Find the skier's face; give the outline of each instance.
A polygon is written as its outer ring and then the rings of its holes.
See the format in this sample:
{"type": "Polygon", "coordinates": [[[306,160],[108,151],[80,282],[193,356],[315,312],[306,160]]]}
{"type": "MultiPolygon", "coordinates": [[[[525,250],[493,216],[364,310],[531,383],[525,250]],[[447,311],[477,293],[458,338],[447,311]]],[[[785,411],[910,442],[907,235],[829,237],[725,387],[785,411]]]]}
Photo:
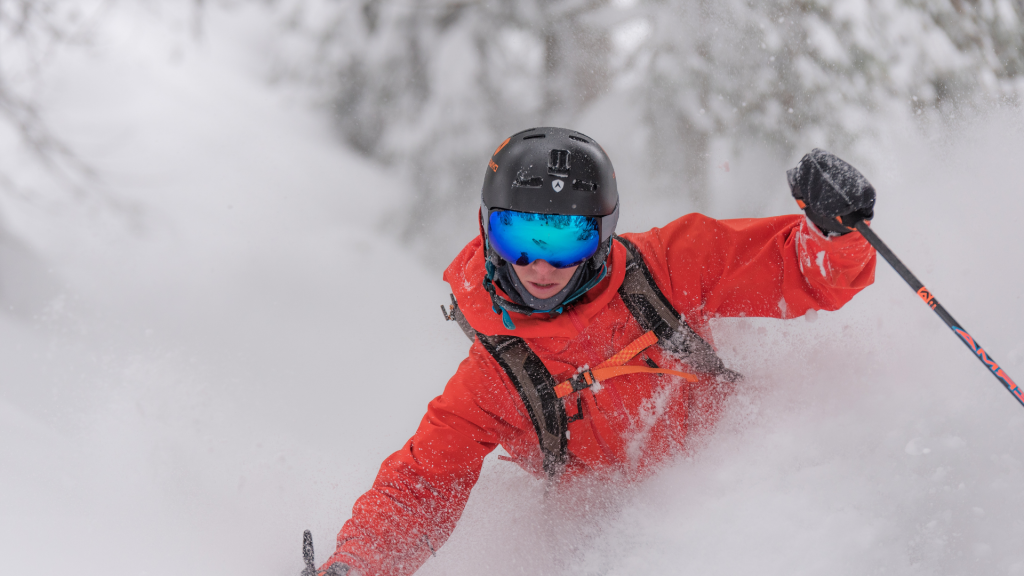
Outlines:
{"type": "Polygon", "coordinates": [[[563,268],[555,268],[544,260],[536,260],[529,264],[524,266],[512,264],[520,280],[531,295],[539,299],[546,299],[552,297],[565,287],[571,279],[578,266],[563,268]]]}

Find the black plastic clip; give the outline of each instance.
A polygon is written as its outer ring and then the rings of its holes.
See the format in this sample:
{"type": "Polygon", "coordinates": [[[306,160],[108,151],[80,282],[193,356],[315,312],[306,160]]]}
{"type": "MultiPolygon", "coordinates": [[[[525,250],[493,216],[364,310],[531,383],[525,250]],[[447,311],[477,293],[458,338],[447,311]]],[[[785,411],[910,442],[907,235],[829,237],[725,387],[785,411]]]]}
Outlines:
{"type": "Polygon", "coordinates": [[[453,294],[450,293],[451,303],[446,310],[445,305],[440,305],[443,314],[446,321],[457,321],[456,317],[455,312],[458,306],[457,302],[453,294]]]}
{"type": "Polygon", "coordinates": [[[598,382],[591,369],[588,366],[588,368],[572,376],[569,381],[572,386],[573,392],[578,392],[585,389],[590,388],[593,384],[598,382]]]}

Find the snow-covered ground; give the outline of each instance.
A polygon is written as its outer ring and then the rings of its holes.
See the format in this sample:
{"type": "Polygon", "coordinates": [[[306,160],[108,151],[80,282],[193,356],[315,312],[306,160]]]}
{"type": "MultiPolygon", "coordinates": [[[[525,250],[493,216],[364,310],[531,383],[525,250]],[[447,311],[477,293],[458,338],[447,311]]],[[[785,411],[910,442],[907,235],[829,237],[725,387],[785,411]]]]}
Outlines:
{"type": "MultiPolygon", "coordinates": [[[[368,487],[381,460],[405,441],[468,347],[464,336],[437,311],[448,295],[439,269],[416,259],[385,231],[406,183],[342,148],[300,90],[266,83],[272,25],[255,10],[211,11],[199,44],[151,10],[121,6],[97,31],[94,49],[68,53],[50,66],[43,101],[57,129],[102,174],[103,187],[133,209],[28,206],[8,199],[0,203],[3,226],[25,240],[32,253],[0,237],[0,391],[0,574],[22,574],[39,569],[58,574],[298,574],[301,530],[312,528],[320,557],[327,553],[355,497],[368,487]]],[[[423,574],[1024,574],[1024,411],[883,262],[874,285],[841,311],[787,321],[719,319],[715,337],[724,355],[749,377],[719,428],[694,455],[639,486],[612,488],[585,505],[552,513],[541,484],[504,462],[491,458],[460,525],[423,574]]],[[[879,192],[875,229],[1017,381],[1024,381],[1024,211],[1021,118],[1008,112],[979,121],[950,142],[929,143],[895,126],[870,177],[879,192]]],[[[661,216],[630,205],[625,189],[623,229],[661,216]]],[[[782,174],[764,174],[764,194],[788,195],[782,174]]],[[[617,142],[604,142],[614,159],[617,142]]]]}

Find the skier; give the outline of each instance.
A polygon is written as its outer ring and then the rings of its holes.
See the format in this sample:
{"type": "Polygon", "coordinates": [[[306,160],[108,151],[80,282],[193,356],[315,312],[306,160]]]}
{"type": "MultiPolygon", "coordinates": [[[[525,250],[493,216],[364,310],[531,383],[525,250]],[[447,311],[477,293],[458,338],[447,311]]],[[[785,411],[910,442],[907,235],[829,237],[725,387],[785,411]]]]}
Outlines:
{"type": "Polygon", "coordinates": [[[352,515],[338,534],[336,550],[317,573],[332,576],[408,575],[444,544],[457,523],[486,456],[499,445],[524,469],[559,486],[576,478],[609,474],[628,479],[642,478],[684,448],[690,436],[713,422],[724,397],[741,376],[725,366],[711,345],[708,320],[719,316],[799,317],[809,310],[837,310],[874,279],[875,251],[853,226],[872,217],[875,191],[857,170],[829,153],[815,149],[787,174],[792,193],[805,214],[719,221],[693,213],[645,233],[614,235],[620,207],[614,170],[604,150],[590,137],[564,128],[536,128],[513,135],[498,146],[486,169],[479,215],[480,234],[465,247],[443,274],[454,293],[452,315],[474,340],[468,354],[440,396],[431,401],[417,431],[404,447],[385,460],[371,489],[356,501],[352,515]],[[652,419],[649,406],[659,406],[652,419]]]}

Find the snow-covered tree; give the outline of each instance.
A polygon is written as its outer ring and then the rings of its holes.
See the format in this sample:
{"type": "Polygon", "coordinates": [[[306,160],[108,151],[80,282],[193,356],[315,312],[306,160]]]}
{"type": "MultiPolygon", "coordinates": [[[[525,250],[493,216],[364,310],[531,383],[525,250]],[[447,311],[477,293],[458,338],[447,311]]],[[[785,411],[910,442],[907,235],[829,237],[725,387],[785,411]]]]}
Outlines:
{"type": "Polygon", "coordinates": [[[605,95],[620,93],[642,123],[629,128],[648,143],[640,155],[649,162],[649,193],[682,200],[684,208],[700,210],[709,207],[709,154],[715,144],[766,150],[782,165],[810,146],[824,146],[858,160],[893,115],[916,114],[928,125],[995,101],[1016,105],[1020,99],[1024,63],[1024,4],[1021,0],[578,0],[354,0],[278,0],[298,45],[305,46],[282,72],[314,78],[326,89],[338,131],[352,146],[407,173],[415,189],[402,229],[404,236],[457,240],[466,236],[486,154],[502,136],[538,124],[573,124],[605,95]],[[634,30],[632,42],[615,42],[626,28],[634,30]]]}
{"type": "Polygon", "coordinates": [[[651,156],[668,181],[658,186],[665,190],[687,188],[693,208],[703,208],[707,194],[708,149],[712,138],[724,137],[737,144],[753,140],[777,151],[781,160],[789,159],[798,150],[812,145],[825,146],[856,155],[856,144],[870,143],[895,108],[945,117],[997,100],[1013,103],[1020,101],[1024,68],[1024,2],[1007,0],[952,1],[884,0],[805,1],[777,0],[750,2],[742,0],[646,0],[638,5],[651,30],[637,60],[642,80],[635,85],[649,125],[651,156]]]}
{"type": "Polygon", "coordinates": [[[416,191],[402,225],[403,235],[461,242],[472,228],[474,200],[488,152],[505,136],[526,127],[548,123],[567,123],[608,88],[608,43],[606,27],[586,20],[588,15],[607,5],[605,0],[494,0],[486,3],[451,0],[365,0],[337,3],[314,0],[295,0],[282,4],[293,40],[292,55],[282,74],[308,77],[326,88],[334,120],[343,138],[358,150],[406,171],[416,191]],[[464,224],[452,230],[453,220],[464,224]]]}
{"type": "MultiPolygon", "coordinates": [[[[17,140],[21,149],[53,175],[73,185],[88,170],[49,126],[39,108],[36,96],[38,75],[47,61],[58,47],[77,41],[82,19],[89,8],[77,3],[64,0],[1,0],[0,5],[0,123],[3,137],[9,140],[17,140]]],[[[10,193],[24,193],[20,185],[0,168],[0,188],[10,193]]]]}

